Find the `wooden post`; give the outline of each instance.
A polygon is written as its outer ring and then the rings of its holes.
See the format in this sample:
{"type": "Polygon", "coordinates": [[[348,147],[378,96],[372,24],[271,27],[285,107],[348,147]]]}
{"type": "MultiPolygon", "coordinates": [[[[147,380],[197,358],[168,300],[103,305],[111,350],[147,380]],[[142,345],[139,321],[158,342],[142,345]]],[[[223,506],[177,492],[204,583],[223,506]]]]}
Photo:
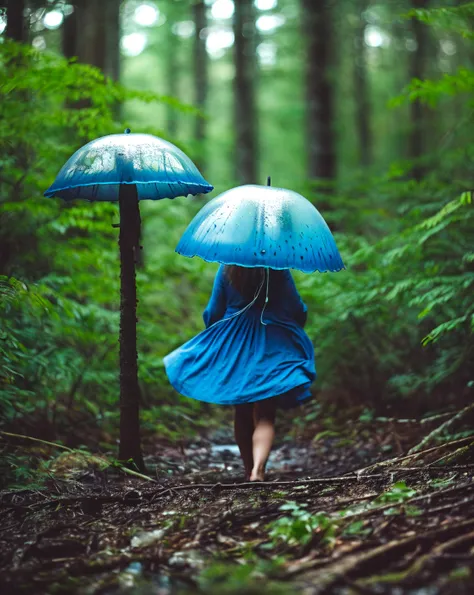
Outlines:
{"type": "Polygon", "coordinates": [[[137,189],[135,184],[121,184],[119,194],[120,224],[119,243],[121,267],[120,332],[119,336],[120,352],[120,436],[119,459],[123,461],[132,461],[140,471],[145,471],[140,442],[139,410],[140,394],[138,378],[136,326],[137,321],[136,314],[137,303],[136,292],[135,264],[139,248],[140,218],[137,189]]]}

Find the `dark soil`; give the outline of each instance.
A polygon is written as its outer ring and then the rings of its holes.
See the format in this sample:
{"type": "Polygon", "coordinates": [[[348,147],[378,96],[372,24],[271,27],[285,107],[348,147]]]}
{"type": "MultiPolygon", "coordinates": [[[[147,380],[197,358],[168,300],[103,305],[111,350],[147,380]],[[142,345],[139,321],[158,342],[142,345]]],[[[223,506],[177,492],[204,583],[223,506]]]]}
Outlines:
{"type": "Polygon", "coordinates": [[[269,463],[268,481],[262,484],[245,484],[235,448],[203,439],[180,449],[158,444],[148,445],[146,463],[153,481],[133,477],[114,467],[100,469],[102,461],[67,452],[57,458],[41,488],[0,492],[0,593],[33,595],[77,593],[82,595],[111,594],[245,593],[365,595],[472,595],[474,588],[474,465],[465,457],[444,465],[443,454],[459,449],[459,444],[406,459],[401,458],[360,470],[407,446],[399,435],[387,428],[367,434],[367,427],[352,440],[324,436],[316,442],[287,442],[276,448],[269,463]],[[287,516],[292,520],[280,528],[281,538],[270,535],[272,522],[287,516]],[[280,509],[287,502],[294,502],[293,511],[280,509]]]}

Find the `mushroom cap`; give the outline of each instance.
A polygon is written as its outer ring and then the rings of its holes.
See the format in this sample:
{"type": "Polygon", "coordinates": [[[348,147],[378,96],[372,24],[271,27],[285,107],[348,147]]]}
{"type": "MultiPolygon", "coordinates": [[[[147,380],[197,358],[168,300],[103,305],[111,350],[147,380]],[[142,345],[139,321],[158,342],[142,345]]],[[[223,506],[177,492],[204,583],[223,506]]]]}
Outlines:
{"type": "Polygon", "coordinates": [[[120,184],[136,184],[139,200],[149,199],[154,200],[207,193],[213,190],[213,186],[205,180],[195,165],[184,152],[171,143],[149,134],[131,133],[127,131],[122,134],[113,134],[93,140],[74,153],[61,169],[54,182],[45,193],[46,197],[60,197],[66,200],[81,198],[93,201],[118,201],[120,184]]]}
{"type": "Polygon", "coordinates": [[[274,269],[296,269],[306,272],[336,272],[345,268],[331,231],[322,216],[312,203],[298,193],[286,189],[254,185],[245,185],[228,190],[210,201],[201,209],[191,222],[181,238],[176,249],[178,253],[188,257],[198,256],[206,261],[248,267],[266,267],[274,269]]]}

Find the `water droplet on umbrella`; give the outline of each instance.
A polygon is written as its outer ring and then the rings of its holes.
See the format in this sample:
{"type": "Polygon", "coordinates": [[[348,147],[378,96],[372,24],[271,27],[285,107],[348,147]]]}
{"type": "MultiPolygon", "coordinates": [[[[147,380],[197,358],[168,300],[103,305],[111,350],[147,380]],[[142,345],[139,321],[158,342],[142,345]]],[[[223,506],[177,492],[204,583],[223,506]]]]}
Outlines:
{"type": "Polygon", "coordinates": [[[261,251],[261,254],[265,254],[266,252],[265,248],[264,250],[263,248],[261,251]]]}

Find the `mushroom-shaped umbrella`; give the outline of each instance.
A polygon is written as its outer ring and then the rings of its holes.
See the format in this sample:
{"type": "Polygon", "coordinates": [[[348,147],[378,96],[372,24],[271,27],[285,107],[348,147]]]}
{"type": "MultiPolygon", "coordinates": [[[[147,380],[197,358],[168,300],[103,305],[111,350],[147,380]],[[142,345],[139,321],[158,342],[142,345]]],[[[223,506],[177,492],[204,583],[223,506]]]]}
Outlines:
{"type": "Polygon", "coordinates": [[[274,269],[296,269],[306,272],[336,272],[345,268],[330,229],[317,209],[303,196],[291,190],[255,185],[247,185],[234,188],[219,195],[204,206],[193,219],[181,238],[176,249],[178,253],[188,257],[198,256],[207,261],[247,267],[262,267],[274,269]]]}
{"type": "Polygon", "coordinates": [[[114,134],[96,139],[78,150],[63,166],[54,182],[44,194],[48,197],[60,197],[66,200],[80,198],[92,201],[113,201],[119,203],[120,219],[119,241],[121,268],[120,334],[120,440],[119,459],[127,461],[132,459],[139,469],[144,468],[140,445],[139,430],[139,395],[136,338],[136,294],[135,265],[139,251],[140,228],[139,200],[148,199],[155,200],[210,192],[213,188],[202,176],[192,161],[176,146],[159,138],[146,134],[131,134],[128,128],[124,134],[114,134]]]}

